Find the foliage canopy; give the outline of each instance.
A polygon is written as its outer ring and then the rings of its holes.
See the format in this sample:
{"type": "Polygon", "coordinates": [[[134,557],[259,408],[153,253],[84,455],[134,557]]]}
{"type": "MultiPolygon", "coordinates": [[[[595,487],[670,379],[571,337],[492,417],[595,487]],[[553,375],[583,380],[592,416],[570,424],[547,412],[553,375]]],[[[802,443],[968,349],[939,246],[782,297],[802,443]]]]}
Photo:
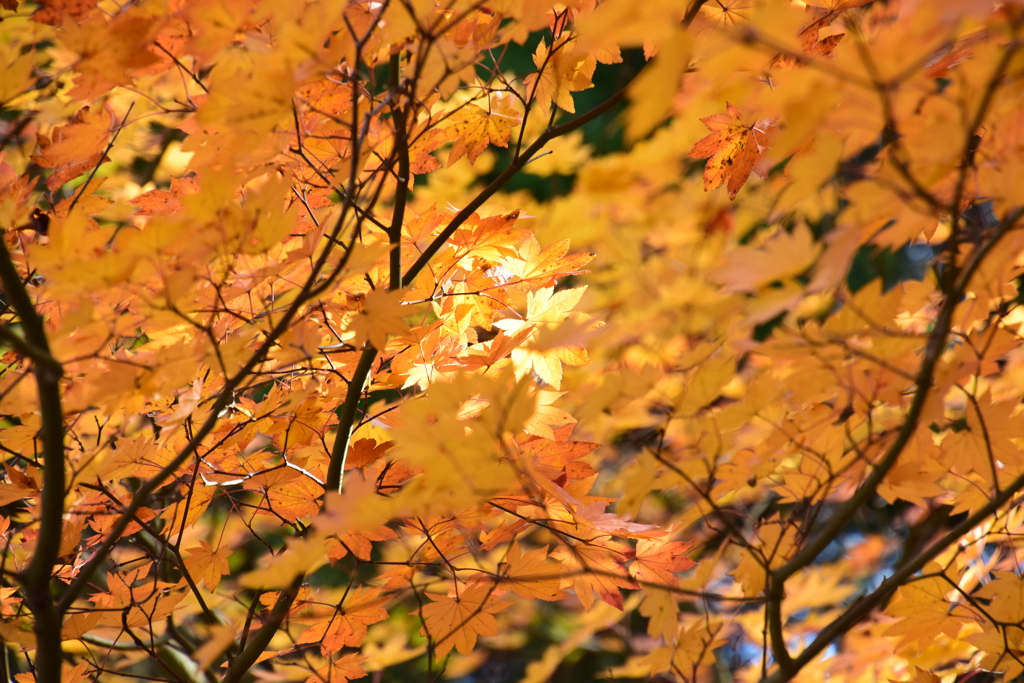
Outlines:
{"type": "Polygon", "coordinates": [[[1016,547],[1024,529],[1024,309],[1017,285],[1024,271],[1024,8],[1018,2],[878,0],[493,0],[138,0],[0,0],[0,450],[0,635],[4,680],[322,681],[439,679],[544,681],[556,676],[702,681],[948,681],[985,670],[1009,679],[1024,673],[1024,580],[1016,547]]]}

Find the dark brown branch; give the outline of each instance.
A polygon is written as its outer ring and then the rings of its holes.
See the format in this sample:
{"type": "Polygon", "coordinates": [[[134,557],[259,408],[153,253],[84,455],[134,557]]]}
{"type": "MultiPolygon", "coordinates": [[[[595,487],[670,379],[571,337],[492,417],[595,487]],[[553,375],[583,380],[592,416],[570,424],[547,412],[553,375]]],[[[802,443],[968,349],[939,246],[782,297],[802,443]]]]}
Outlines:
{"type": "Polygon", "coordinates": [[[878,486],[897,461],[916,430],[933,382],[936,366],[946,343],[955,310],[972,277],[988,255],[1024,214],[1024,209],[1018,209],[1004,220],[997,231],[987,243],[975,251],[959,276],[952,291],[946,296],[929,340],[917,379],[915,395],[899,432],[882,459],[853,495],[835,511],[820,534],[784,565],[769,574],[767,609],[769,620],[769,631],[773,634],[772,651],[780,665],[781,680],[789,680],[806,662],[799,659],[791,661],[783,639],[781,608],[786,580],[815,560],[822,551],[838,536],[853,517],[873,497],[878,486]]]}
{"type": "MultiPolygon", "coordinates": [[[[409,192],[411,170],[407,124],[407,112],[400,100],[392,109],[395,143],[394,153],[398,161],[397,184],[392,220],[388,233],[390,250],[389,289],[394,291],[403,288],[401,253],[401,240],[406,204],[409,192]]],[[[391,57],[390,64],[391,87],[397,98],[399,91],[400,54],[396,54],[391,57]]]]}
{"type": "Polygon", "coordinates": [[[283,622],[296,598],[304,580],[305,575],[301,574],[292,581],[287,589],[280,593],[269,615],[239,655],[235,658],[224,677],[221,683],[237,683],[241,681],[265,650],[283,622]]]}
{"type": "Polygon", "coordinates": [[[60,612],[56,609],[51,593],[51,576],[58,559],[63,529],[65,488],[64,429],[60,387],[63,369],[52,357],[42,317],[37,312],[4,241],[0,238],[0,276],[8,302],[18,316],[24,333],[27,350],[36,352],[34,370],[40,407],[43,466],[43,483],[39,535],[31,561],[20,576],[24,591],[25,600],[35,617],[34,628],[38,647],[36,656],[37,680],[60,681],[62,652],[60,612]]]}

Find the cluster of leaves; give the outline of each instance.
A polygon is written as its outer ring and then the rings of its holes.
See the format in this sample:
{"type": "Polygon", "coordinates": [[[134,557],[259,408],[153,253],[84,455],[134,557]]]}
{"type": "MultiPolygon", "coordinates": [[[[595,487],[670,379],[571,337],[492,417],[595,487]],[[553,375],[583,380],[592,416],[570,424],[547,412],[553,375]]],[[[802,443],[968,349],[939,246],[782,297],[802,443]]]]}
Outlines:
{"type": "Polygon", "coordinates": [[[545,679],[589,656],[592,676],[710,680],[948,680],[980,669],[1024,673],[1019,536],[1024,525],[1024,378],[1021,369],[1024,117],[1024,8],[1015,3],[807,2],[405,0],[281,3],[268,0],[0,1],[0,282],[0,408],[5,477],[0,484],[0,633],[3,673],[19,680],[348,681],[365,675],[545,679]],[[581,129],[609,116],[623,121],[627,149],[594,158],[581,129]],[[515,175],[573,175],[571,192],[545,200],[506,189],[515,175]],[[625,75],[630,84],[579,114],[580,94],[625,75]],[[875,271],[885,255],[900,262],[894,282],[875,271]]]}

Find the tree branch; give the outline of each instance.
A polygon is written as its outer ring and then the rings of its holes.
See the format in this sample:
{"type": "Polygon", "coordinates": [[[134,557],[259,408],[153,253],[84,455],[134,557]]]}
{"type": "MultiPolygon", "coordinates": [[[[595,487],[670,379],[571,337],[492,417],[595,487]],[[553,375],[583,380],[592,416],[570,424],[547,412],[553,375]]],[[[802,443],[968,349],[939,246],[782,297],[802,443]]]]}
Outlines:
{"type": "Polygon", "coordinates": [[[344,468],[349,444],[359,402],[378,352],[374,347],[368,346],[363,350],[349,384],[339,417],[339,424],[325,481],[325,491],[334,491],[341,492],[344,468]]]}
{"type": "Polygon", "coordinates": [[[456,214],[442,232],[432,241],[402,278],[403,283],[409,283],[420,273],[454,233],[479,207],[504,186],[551,140],[571,132],[594,120],[622,102],[630,85],[627,85],[604,102],[588,112],[561,125],[548,127],[529,147],[515,157],[507,168],[462,209],[456,214]]]}
{"type": "MultiPolygon", "coordinates": [[[[401,237],[405,211],[409,190],[411,167],[410,163],[407,124],[407,112],[400,101],[392,109],[392,115],[395,138],[395,153],[398,159],[397,186],[391,224],[388,233],[390,248],[389,290],[394,291],[403,287],[401,255],[401,237]]],[[[400,88],[399,79],[400,54],[394,54],[390,61],[391,90],[397,94],[400,88]]]]}
{"type": "Polygon", "coordinates": [[[808,660],[801,657],[791,661],[784,645],[781,609],[785,581],[798,571],[810,564],[841,532],[860,508],[868,502],[888,472],[892,469],[916,430],[933,382],[936,365],[945,347],[954,312],[971,279],[986,257],[1024,214],[1024,209],[1017,209],[1003,221],[990,240],[974,252],[959,276],[952,291],[946,296],[929,340],[916,383],[915,395],[899,433],[881,460],[859,488],[832,516],[826,524],[824,530],[784,565],[769,574],[767,606],[773,653],[780,665],[781,680],[789,680],[808,660]],[[774,642],[777,635],[780,643],[774,642]]]}
{"type": "Polygon", "coordinates": [[[240,654],[235,658],[224,677],[221,683],[239,683],[267,647],[286,617],[294,602],[305,578],[305,574],[300,574],[292,582],[287,589],[280,593],[276,602],[269,615],[262,625],[248,642],[240,654]]]}
{"type": "Polygon", "coordinates": [[[35,616],[34,629],[37,641],[36,669],[38,681],[60,681],[62,652],[60,635],[61,625],[60,613],[55,607],[50,588],[52,572],[58,559],[63,529],[65,486],[64,453],[64,428],[60,389],[63,367],[52,357],[43,321],[37,312],[4,241],[0,238],[0,276],[8,301],[18,315],[25,337],[25,346],[34,353],[34,371],[40,408],[43,467],[43,481],[39,535],[31,561],[20,575],[27,604],[35,616]]]}

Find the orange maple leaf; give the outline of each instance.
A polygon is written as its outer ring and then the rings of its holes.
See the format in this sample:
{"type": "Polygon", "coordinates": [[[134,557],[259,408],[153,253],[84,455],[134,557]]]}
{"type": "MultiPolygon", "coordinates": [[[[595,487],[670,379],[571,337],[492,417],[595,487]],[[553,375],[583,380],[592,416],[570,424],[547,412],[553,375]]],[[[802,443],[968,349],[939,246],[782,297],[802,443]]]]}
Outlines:
{"type": "Polygon", "coordinates": [[[397,534],[387,526],[382,526],[377,529],[362,531],[353,531],[328,540],[328,556],[333,564],[343,558],[350,552],[362,560],[367,562],[371,561],[372,543],[398,538],[397,534]]]}
{"type": "Polygon", "coordinates": [[[623,600],[619,588],[636,588],[622,567],[616,560],[624,554],[617,552],[619,544],[606,541],[603,545],[578,543],[573,547],[561,546],[551,554],[562,562],[564,574],[571,579],[573,588],[584,609],[589,612],[595,601],[594,594],[603,601],[619,610],[623,610],[623,600]]]}
{"type": "Polygon", "coordinates": [[[769,136],[778,130],[771,120],[760,120],[749,126],[743,123],[739,110],[727,102],[727,114],[716,114],[700,119],[712,133],[697,142],[687,155],[692,158],[709,158],[704,170],[704,190],[708,191],[717,188],[728,180],[727,187],[730,199],[734,199],[740,189],[746,182],[751,172],[763,178],[766,174],[766,169],[758,168],[769,136]]]}
{"type": "Polygon", "coordinates": [[[361,645],[369,625],[382,621],[388,617],[388,613],[382,606],[389,598],[381,596],[381,590],[373,588],[357,588],[350,592],[341,606],[328,617],[318,622],[305,631],[298,640],[298,644],[320,642],[322,652],[326,654],[339,651],[342,647],[357,647],[361,645]]]}
{"type": "Polygon", "coordinates": [[[478,585],[466,589],[454,596],[427,594],[433,602],[424,606],[412,614],[418,614],[426,621],[419,634],[431,637],[435,643],[435,655],[439,660],[449,653],[454,646],[460,654],[470,654],[479,636],[497,635],[497,622],[492,615],[511,605],[509,601],[494,601],[491,587],[487,585],[478,585]]]}
{"type": "Polygon", "coordinates": [[[363,303],[362,310],[351,319],[347,329],[356,333],[355,344],[359,346],[368,339],[375,349],[381,350],[385,348],[389,334],[408,334],[409,328],[402,318],[413,311],[401,303],[405,292],[385,292],[381,290],[374,290],[367,295],[363,303]]]}
{"type": "MultiPolygon", "coordinates": [[[[81,20],[95,9],[98,4],[98,0],[39,0],[38,7],[31,17],[31,21],[57,26],[63,23],[66,16],[77,22],[81,20]]],[[[4,3],[4,7],[10,9],[15,8],[7,6],[11,3],[4,3]]]]}
{"type": "Polygon", "coordinates": [[[48,187],[53,191],[66,182],[83,174],[107,159],[103,153],[110,137],[111,117],[108,111],[91,112],[89,107],[83,107],[69,124],[55,128],[48,137],[37,133],[38,150],[30,158],[41,167],[56,170],[47,181],[48,187]]]}
{"type": "Polygon", "coordinates": [[[172,215],[182,209],[181,197],[195,194],[200,190],[196,175],[182,177],[172,177],[170,181],[170,191],[159,189],[154,189],[141,194],[130,200],[133,205],[141,208],[135,215],[139,216],[158,215],[172,215]]]}
{"type": "Polygon", "coordinates": [[[198,580],[202,580],[211,591],[220,584],[221,577],[230,573],[228,558],[231,553],[230,547],[224,546],[215,550],[205,541],[199,540],[200,546],[185,549],[190,555],[184,559],[185,568],[198,580]]]}
{"type": "Polygon", "coordinates": [[[363,438],[356,441],[351,445],[345,463],[345,470],[366,467],[381,457],[393,446],[393,442],[387,441],[379,444],[372,439],[363,438]]]}
{"type": "Polygon", "coordinates": [[[546,561],[547,555],[547,546],[523,554],[517,542],[510,549],[504,574],[504,583],[515,593],[527,599],[557,600],[567,596],[560,590],[561,578],[561,564],[546,561]]]}
{"type": "Polygon", "coordinates": [[[630,568],[630,574],[639,582],[664,586],[678,586],[679,580],[675,574],[695,566],[696,562],[682,555],[691,547],[692,543],[677,541],[668,542],[663,539],[639,539],[637,543],[635,561],[630,568]]]}
{"type": "Polygon", "coordinates": [[[356,654],[347,654],[337,660],[329,661],[327,665],[317,669],[315,674],[307,678],[305,683],[343,683],[364,677],[366,673],[362,666],[365,658],[356,654]]]}

